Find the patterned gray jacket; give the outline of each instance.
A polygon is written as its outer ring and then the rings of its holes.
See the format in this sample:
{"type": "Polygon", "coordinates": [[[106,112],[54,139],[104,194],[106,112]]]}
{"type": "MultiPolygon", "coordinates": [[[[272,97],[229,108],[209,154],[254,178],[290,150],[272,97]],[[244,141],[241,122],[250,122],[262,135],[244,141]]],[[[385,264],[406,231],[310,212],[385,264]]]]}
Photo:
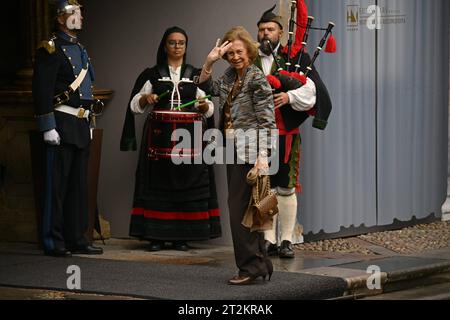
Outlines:
{"type": "MultiPolygon", "coordinates": [[[[259,68],[252,64],[248,68],[243,82],[242,89],[235,99],[231,109],[231,119],[236,138],[236,142],[237,154],[239,158],[247,163],[253,163],[256,158],[257,154],[265,149],[273,149],[274,145],[273,136],[272,139],[268,139],[271,133],[270,130],[275,130],[276,126],[274,106],[272,89],[267,81],[265,76],[259,68]],[[259,137],[259,146],[265,146],[258,151],[258,135],[259,137]],[[245,136],[240,134],[243,129],[245,136]]],[[[223,76],[216,80],[211,79],[198,85],[201,89],[211,94],[220,98],[220,104],[221,126],[223,126],[223,108],[234,85],[237,75],[235,69],[230,67],[225,72],[223,76]]]]}

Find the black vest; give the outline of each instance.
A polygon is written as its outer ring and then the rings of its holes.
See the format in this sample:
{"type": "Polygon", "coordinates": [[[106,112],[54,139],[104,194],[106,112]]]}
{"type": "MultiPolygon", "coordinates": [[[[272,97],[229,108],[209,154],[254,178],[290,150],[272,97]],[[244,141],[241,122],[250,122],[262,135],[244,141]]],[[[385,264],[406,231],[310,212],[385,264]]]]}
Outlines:
{"type": "MultiPolygon", "coordinates": [[[[169,82],[164,82],[158,81],[164,77],[170,78],[169,70],[167,65],[163,66],[157,66],[153,67],[150,71],[150,81],[152,85],[153,89],[153,93],[159,96],[166,92],[170,92],[166,95],[155,105],[154,110],[165,110],[170,109],[171,103],[171,97],[173,89],[173,84],[169,82]]],[[[181,103],[184,104],[196,99],[197,87],[192,83],[183,83],[179,85],[179,88],[181,103]]],[[[198,72],[193,66],[189,65],[183,65],[181,69],[181,75],[180,79],[186,78],[192,80],[194,79],[198,72]]],[[[184,107],[183,111],[196,111],[193,105],[189,107],[185,108],[184,107]]]]}

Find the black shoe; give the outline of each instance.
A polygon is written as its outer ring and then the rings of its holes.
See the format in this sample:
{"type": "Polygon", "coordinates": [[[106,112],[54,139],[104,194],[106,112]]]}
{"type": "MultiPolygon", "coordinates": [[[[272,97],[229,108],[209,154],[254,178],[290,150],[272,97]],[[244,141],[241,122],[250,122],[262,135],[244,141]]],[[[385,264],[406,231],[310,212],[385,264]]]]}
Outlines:
{"type": "Polygon", "coordinates": [[[265,243],[265,247],[267,255],[268,256],[277,256],[278,254],[278,248],[276,244],[272,244],[271,242],[267,241],[265,243]]]}
{"type": "Polygon", "coordinates": [[[66,249],[64,248],[60,249],[46,250],[44,252],[45,255],[54,257],[58,257],[67,258],[72,256],[72,253],[66,249]]]}
{"type": "Polygon", "coordinates": [[[164,242],[162,241],[156,240],[152,240],[150,244],[149,249],[150,252],[154,252],[161,251],[164,247],[164,242]]]}
{"type": "Polygon", "coordinates": [[[264,282],[265,280],[266,282],[267,276],[269,281],[270,281],[272,276],[273,270],[268,272],[270,273],[264,275],[248,276],[236,276],[229,280],[227,284],[235,286],[252,285],[260,276],[264,282]]]}
{"type": "Polygon", "coordinates": [[[280,247],[279,256],[280,258],[284,258],[289,259],[295,258],[295,255],[292,244],[291,242],[284,240],[286,241],[283,241],[280,247]]]}
{"type": "Polygon", "coordinates": [[[103,253],[103,249],[98,247],[90,246],[92,245],[88,245],[84,247],[74,248],[75,249],[71,250],[72,254],[95,255],[102,255],[103,253]]]}
{"type": "Polygon", "coordinates": [[[181,251],[189,251],[189,247],[186,242],[182,241],[175,241],[173,244],[173,246],[174,250],[181,251]]]}

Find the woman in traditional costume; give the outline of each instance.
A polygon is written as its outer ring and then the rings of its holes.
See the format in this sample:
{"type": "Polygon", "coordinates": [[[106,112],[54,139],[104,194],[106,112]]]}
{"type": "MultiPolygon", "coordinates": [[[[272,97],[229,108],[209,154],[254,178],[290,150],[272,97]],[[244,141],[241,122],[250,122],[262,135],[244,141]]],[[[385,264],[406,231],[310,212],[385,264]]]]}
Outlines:
{"type": "MultiPolygon", "coordinates": [[[[221,236],[220,214],[218,206],[213,168],[205,164],[185,164],[177,165],[170,159],[149,157],[149,133],[153,125],[149,115],[144,126],[136,177],[135,189],[129,236],[151,241],[149,251],[159,251],[166,247],[167,242],[172,243],[174,249],[184,251],[189,249],[187,241],[207,240],[221,236]]],[[[185,31],[177,26],[166,30],[158,49],[156,66],[144,70],[137,79],[131,95],[121,141],[121,151],[136,150],[134,115],[149,114],[149,110],[156,111],[170,110],[174,105],[174,100],[180,105],[199,99],[199,102],[181,110],[181,111],[201,113],[205,123],[213,123],[214,105],[205,97],[205,93],[191,82],[201,71],[186,63],[186,52],[188,44],[188,37],[185,31]],[[178,90],[174,90],[174,85],[178,85],[178,90]]]]}

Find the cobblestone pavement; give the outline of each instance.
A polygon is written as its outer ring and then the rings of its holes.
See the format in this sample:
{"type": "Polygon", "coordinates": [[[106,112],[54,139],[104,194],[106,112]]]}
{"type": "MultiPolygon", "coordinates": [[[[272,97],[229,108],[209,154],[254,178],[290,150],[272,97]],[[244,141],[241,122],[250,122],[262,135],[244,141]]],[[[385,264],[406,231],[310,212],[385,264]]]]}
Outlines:
{"type": "Polygon", "coordinates": [[[373,255],[377,253],[370,249],[373,245],[383,247],[393,252],[400,254],[414,254],[423,252],[429,250],[433,250],[450,247],[450,222],[435,222],[435,223],[419,225],[399,230],[374,233],[351,238],[328,240],[302,244],[294,246],[297,250],[307,252],[322,252],[353,253],[367,255],[373,255]]]}
{"type": "Polygon", "coordinates": [[[352,253],[366,255],[370,255],[374,254],[372,251],[353,241],[351,237],[347,239],[340,239],[326,240],[296,245],[295,246],[296,249],[303,252],[321,252],[344,253],[352,253]]]}
{"type": "Polygon", "coordinates": [[[382,246],[388,249],[401,254],[411,254],[420,253],[429,250],[436,250],[450,246],[450,222],[437,222],[432,224],[419,225],[401,230],[384,232],[365,235],[360,236],[359,238],[365,241],[382,246]]]}

